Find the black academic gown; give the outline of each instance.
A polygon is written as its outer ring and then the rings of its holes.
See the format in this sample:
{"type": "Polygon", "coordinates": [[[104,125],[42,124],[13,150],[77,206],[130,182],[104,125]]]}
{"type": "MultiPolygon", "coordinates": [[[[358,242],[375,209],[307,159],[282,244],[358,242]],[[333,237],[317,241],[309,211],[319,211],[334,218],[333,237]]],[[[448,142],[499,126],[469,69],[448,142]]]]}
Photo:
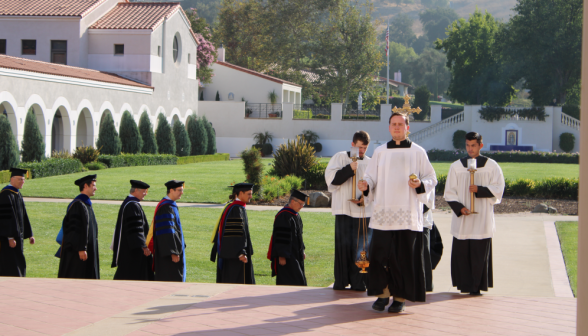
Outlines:
{"type": "Polygon", "coordinates": [[[119,211],[113,243],[113,256],[112,267],[118,267],[114,276],[114,280],[154,280],[152,255],[146,257],[142,248],[147,248],[146,240],[149,230],[149,225],[144,212],[137,198],[129,196],[123,203],[119,211]]]}
{"type": "Polygon", "coordinates": [[[22,277],[26,276],[26,263],[23,248],[23,240],[33,236],[32,230],[21,194],[16,188],[9,186],[0,191],[0,276],[15,276],[22,277]],[[9,245],[8,238],[12,238],[16,241],[16,245],[13,249],[9,245]]]}
{"type": "Polygon", "coordinates": [[[216,232],[215,241],[211,254],[211,261],[215,261],[218,255],[217,268],[217,283],[255,284],[255,280],[252,261],[253,250],[249,234],[247,213],[244,206],[234,205],[227,210],[225,221],[222,227],[222,234],[219,240],[219,231],[216,232]],[[244,255],[248,257],[248,262],[244,263],[238,259],[240,255],[244,255]]]}
{"type": "Polygon", "coordinates": [[[163,204],[158,209],[155,215],[155,222],[154,235],[153,239],[154,243],[154,267],[155,275],[154,277],[156,281],[175,281],[180,282],[184,281],[185,263],[185,256],[182,236],[183,234],[181,227],[178,223],[177,213],[172,205],[168,204],[163,204]],[[179,255],[180,260],[176,263],[172,261],[171,254],[179,255]]]}
{"type": "Polygon", "coordinates": [[[72,204],[63,221],[63,238],[58,275],[59,278],[100,279],[99,255],[98,250],[98,225],[91,205],[79,200],[75,200],[72,204]],[[82,261],[79,256],[79,251],[87,251],[87,260],[82,261]]]}
{"type": "Polygon", "coordinates": [[[304,265],[304,254],[305,248],[303,240],[303,224],[300,215],[291,208],[285,207],[277,215],[274,222],[271,246],[272,276],[276,276],[276,285],[307,286],[304,265]],[[286,257],[286,265],[280,265],[279,263],[279,257],[286,257]]]}

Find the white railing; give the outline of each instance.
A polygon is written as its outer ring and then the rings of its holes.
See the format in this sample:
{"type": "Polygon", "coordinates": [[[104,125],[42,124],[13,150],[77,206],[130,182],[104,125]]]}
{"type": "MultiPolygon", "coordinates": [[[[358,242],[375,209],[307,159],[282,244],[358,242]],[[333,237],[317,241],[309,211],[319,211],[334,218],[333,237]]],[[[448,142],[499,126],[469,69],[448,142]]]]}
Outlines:
{"type": "Polygon", "coordinates": [[[410,134],[411,141],[417,142],[417,143],[423,139],[428,137],[442,130],[464,121],[465,117],[463,110],[462,112],[456,114],[417,132],[410,134]]]}
{"type": "Polygon", "coordinates": [[[577,119],[566,114],[562,112],[561,114],[561,118],[560,122],[565,125],[567,126],[575,129],[578,130],[580,129],[580,120],[577,119]]]}

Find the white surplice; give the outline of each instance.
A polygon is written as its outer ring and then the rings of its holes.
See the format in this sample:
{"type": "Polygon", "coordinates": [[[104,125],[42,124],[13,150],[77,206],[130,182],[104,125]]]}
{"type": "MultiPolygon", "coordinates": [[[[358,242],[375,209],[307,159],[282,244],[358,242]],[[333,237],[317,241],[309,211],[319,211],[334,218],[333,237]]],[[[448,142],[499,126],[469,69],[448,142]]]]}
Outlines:
{"type": "Polygon", "coordinates": [[[423,204],[427,204],[430,193],[434,193],[437,182],[435,172],[424,149],[412,142],[410,148],[388,148],[388,144],[383,144],[375,150],[366,170],[365,179],[369,186],[368,202],[373,202],[372,216],[370,222],[370,228],[381,230],[400,230],[423,231],[423,204]],[[409,177],[413,173],[420,179],[425,192],[420,194],[408,185],[409,177]]]}
{"type": "Polygon", "coordinates": [[[435,193],[434,191],[428,194],[428,202],[424,204],[430,209],[428,211],[424,213],[424,221],[423,225],[425,228],[432,229],[434,223],[433,220],[433,210],[435,207],[435,193]]]}
{"type": "MultiPolygon", "coordinates": [[[[372,216],[372,204],[365,204],[365,213],[363,214],[360,206],[349,201],[352,197],[352,188],[353,180],[351,177],[341,185],[333,185],[332,182],[337,172],[353,162],[346,151],[335,153],[331,159],[325,171],[325,179],[328,187],[328,191],[332,193],[332,199],[331,206],[333,215],[346,215],[355,218],[360,218],[364,216],[368,218],[372,216]]],[[[358,166],[356,171],[357,181],[362,179],[367,168],[370,158],[365,155],[362,160],[358,160],[358,166]]],[[[357,187],[356,182],[356,197],[362,196],[362,192],[357,187]]]]}
{"type": "MultiPolygon", "coordinates": [[[[494,197],[484,198],[474,198],[476,214],[458,217],[453,211],[451,230],[451,234],[458,239],[481,239],[492,238],[495,232],[494,205],[501,202],[502,197],[505,185],[503,174],[501,169],[497,162],[489,158],[483,167],[478,167],[474,175],[474,185],[487,187],[494,197]]],[[[447,202],[458,202],[467,208],[471,210],[471,199],[469,190],[470,182],[470,173],[460,160],[456,160],[450,167],[446,183],[444,198],[447,202]]]]}

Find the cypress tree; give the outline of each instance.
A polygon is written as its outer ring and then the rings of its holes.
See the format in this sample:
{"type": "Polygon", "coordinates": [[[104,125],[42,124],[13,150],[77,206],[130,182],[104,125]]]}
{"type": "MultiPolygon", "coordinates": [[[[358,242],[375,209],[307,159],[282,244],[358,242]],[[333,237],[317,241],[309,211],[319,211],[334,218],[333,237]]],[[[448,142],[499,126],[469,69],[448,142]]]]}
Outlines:
{"type": "Polygon", "coordinates": [[[190,139],[191,145],[191,155],[202,155],[206,154],[207,148],[208,137],[204,125],[199,118],[193,115],[188,118],[188,135],[190,139]]]}
{"type": "Polygon", "coordinates": [[[100,125],[99,133],[98,138],[95,146],[99,149],[101,154],[114,155],[120,155],[121,151],[121,141],[115,127],[113,119],[111,113],[106,113],[100,125]]]}
{"type": "Polygon", "coordinates": [[[190,155],[191,144],[185,127],[183,123],[182,124],[179,120],[174,123],[173,127],[173,131],[174,137],[176,141],[176,156],[186,156],[190,155]]]}
{"type": "Polygon", "coordinates": [[[22,151],[21,153],[23,162],[29,162],[36,161],[40,162],[45,156],[45,145],[42,134],[40,132],[36,117],[32,108],[31,108],[26,116],[25,122],[25,126],[22,144],[21,142],[22,151]]]}
{"type": "Polygon", "coordinates": [[[150,121],[149,116],[147,112],[143,112],[140,118],[139,123],[139,132],[141,137],[143,141],[143,145],[141,149],[141,153],[152,154],[158,154],[158,149],[157,145],[153,131],[153,127],[150,121]]]}
{"type": "Polygon", "coordinates": [[[160,154],[171,154],[175,155],[176,149],[175,139],[170,126],[167,120],[161,112],[158,116],[158,123],[156,131],[156,137],[158,149],[160,154]]]}
{"type": "Polygon", "coordinates": [[[6,116],[0,113],[0,170],[6,170],[12,167],[16,167],[19,162],[19,154],[16,140],[12,131],[10,123],[6,116]]]}
{"type": "Polygon", "coordinates": [[[219,91],[217,91],[215,100],[218,101],[220,101],[220,96],[219,91]]]}
{"type": "Polygon", "coordinates": [[[143,145],[143,141],[138,129],[137,125],[135,121],[130,112],[125,111],[122,116],[120,128],[121,149],[123,153],[135,154],[140,153],[143,145]]]}
{"type": "Polygon", "coordinates": [[[207,145],[207,149],[206,154],[215,154],[216,152],[216,135],[211,123],[207,120],[206,116],[203,116],[202,121],[206,130],[208,140],[207,145]]]}

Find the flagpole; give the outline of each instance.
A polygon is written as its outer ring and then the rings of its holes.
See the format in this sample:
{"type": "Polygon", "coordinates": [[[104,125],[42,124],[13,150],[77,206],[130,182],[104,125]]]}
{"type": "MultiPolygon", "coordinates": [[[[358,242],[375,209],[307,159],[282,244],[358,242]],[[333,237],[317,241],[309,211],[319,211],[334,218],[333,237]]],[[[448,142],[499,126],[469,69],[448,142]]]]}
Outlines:
{"type": "Polygon", "coordinates": [[[387,67],[387,75],[386,90],[387,96],[386,100],[386,104],[389,104],[389,96],[390,98],[389,91],[389,20],[387,24],[386,44],[387,67]]]}

